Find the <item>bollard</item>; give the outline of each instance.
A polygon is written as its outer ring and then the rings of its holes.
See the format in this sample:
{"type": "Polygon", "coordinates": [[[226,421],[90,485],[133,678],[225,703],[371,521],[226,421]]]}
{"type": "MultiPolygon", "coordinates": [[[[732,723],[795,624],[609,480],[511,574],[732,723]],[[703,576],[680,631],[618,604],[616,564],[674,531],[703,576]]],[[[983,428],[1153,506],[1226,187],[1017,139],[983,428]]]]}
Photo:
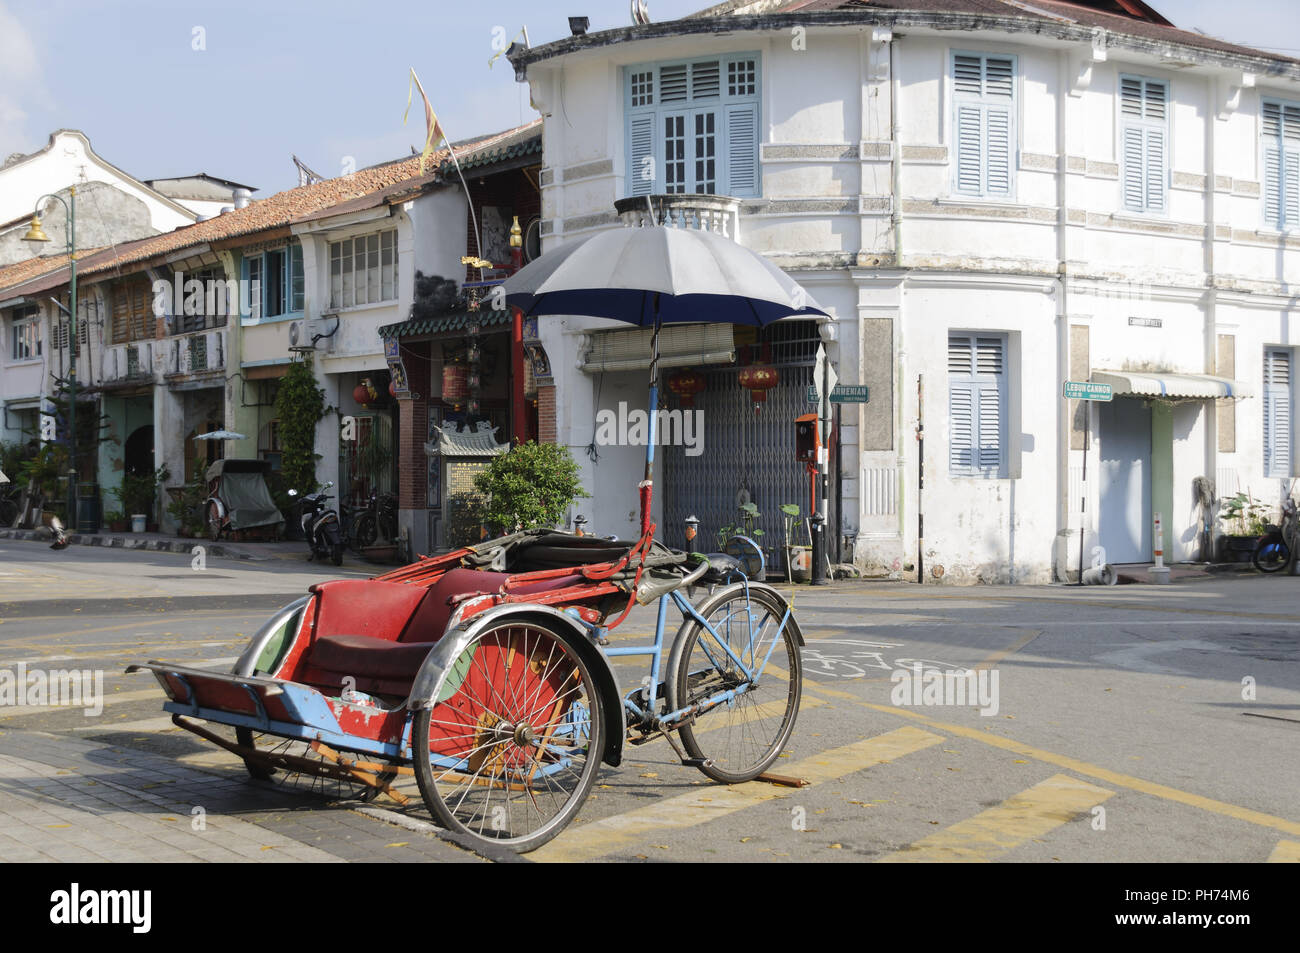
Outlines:
{"type": "Polygon", "coordinates": [[[684,520],[686,526],[685,535],[688,553],[694,554],[696,550],[695,540],[698,532],[699,519],[693,513],[684,520]]]}
{"type": "Polygon", "coordinates": [[[1149,576],[1152,583],[1161,585],[1170,583],[1170,570],[1164,566],[1163,555],[1163,543],[1162,514],[1156,512],[1153,523],[1153,548],[1155,564],[1149,571],[1149,576]]]}

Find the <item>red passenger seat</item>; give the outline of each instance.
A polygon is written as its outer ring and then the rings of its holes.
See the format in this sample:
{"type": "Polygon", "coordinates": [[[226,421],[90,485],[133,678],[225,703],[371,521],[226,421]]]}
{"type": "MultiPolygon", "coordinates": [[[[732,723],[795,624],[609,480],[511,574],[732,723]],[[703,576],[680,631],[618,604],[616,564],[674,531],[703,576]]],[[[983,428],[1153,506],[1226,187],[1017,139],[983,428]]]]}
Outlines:
{"type": "MultiPolygon", "coordinates": [[[[497,593],[510,574],[457,568],[445,573],[430,587],[366,580],[342,580],[312,586],[319,604],[314,639],[307,658],[303,680],[316,685],[343,686],[343,677],[352,677],[358,690],[381,694],[404,694],[432,646],[443,636],[453,608],[448,600],[462,593],[497,593]]],[[[556,590],[582,580],[579,574],[536,581],[511,590],[520,594],[556,590]]]]}

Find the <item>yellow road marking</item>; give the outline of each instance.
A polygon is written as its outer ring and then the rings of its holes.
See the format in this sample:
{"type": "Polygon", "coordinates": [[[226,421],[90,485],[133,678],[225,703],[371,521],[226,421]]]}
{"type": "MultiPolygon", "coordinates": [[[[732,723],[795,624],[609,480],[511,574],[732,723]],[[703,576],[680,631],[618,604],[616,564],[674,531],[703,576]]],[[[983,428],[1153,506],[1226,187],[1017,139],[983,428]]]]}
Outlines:
{"type": "Polygon", "coordinates": [[[1059,774],[1013,796],[996,806],[915,842],[904,849],[881,858],[880,862],[892,863],[948,861],[988,862],[1035,837],[1041,837],[1112,796],[1114,792],[1059,774]]]}
{"type": "Polygon", "coordinates": [[[1039,636],[1043,634],[1043,630],[1035,630],[1028,633],[1014,644],[1006,648],[992,653],[974,667],[976,671],[988,670],[1005,658],[1019,651],[1039,636]]]}
{"type": "MultiPolygon", "coordinates": [[[[714,786],[570,829],[558,838],[529,855],[530,859],[551,862],[566,862],[590,860],[639,841],[647,834],[668,830],[690,828],[787,794],[765,782],[749,782],[733,786],[714,786]]],[[[879,764],[887,763],[945,740],[942,736],[910,726],[905,726],[880,736],[826,751],[794,763],[781,766],[781,773],[803,778],[814,786],[879,764]]]]}
{"type": "Polygon", "coordinates": [[[866,702],[850,693],[824,687],[805,679],[804,688],[832,697],[845,699],[865,708],[913,720],[939,731],[943,731],[1047,763],[1103,782],[1261,826],[1300,836],[1300,822],[1295,821],[1199,795],[1101,767],[1078,759],[1037,748],[1014,740],[964,726],[946,723],[911,710],[866,702]]]}
{"type": "Polygon", "coordinates": [[[1285,840],[1281,840],[1276,846],[1266,862],[1272,863],[1285,862],[1300,863],[1300,842],[1285,840]]]}
{"type": "MultiPolygon", "coordinates": [[[[48,714],[60,710],[78,710],[95,706],[84,704],[82,705],[17,705],[0,707],[0,721],[37,714],[48,714]]],[[[115,704],[149,698],[164,701],[165,697],[160,688],[108,694],[102,695],[102,703],[104,707],[115,704]]]]}

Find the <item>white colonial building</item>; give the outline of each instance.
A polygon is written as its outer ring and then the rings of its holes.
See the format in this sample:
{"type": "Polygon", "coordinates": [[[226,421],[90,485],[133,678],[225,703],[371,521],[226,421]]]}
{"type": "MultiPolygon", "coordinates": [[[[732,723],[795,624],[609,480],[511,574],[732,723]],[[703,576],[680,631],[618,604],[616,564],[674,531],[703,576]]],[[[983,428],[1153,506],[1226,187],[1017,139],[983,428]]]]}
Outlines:
{"type": "MultiPolygon", "coordinates": [[[[846,383],[868,385],[869,403],[845,405],[837,437],[839,514],[830,512],[858,565],[952,581],[1041,582],[1066,578],[1078,568],[1082,501],[1085,562],[1099,544],[1113,563],[1150,561],[1153,514],[1163,515],[1165,557],[1178,562],[1208,555],[1195,481],[1212,478],[1220,500],[1243,488],[1275,505],[1300,464],[1294,446],[1295,363],[1300,331],[1291,321],[1300,253],[1300,63],[1176,29],[1144,3],[957,0],[732,0],[685,19],[574,37],[511,55],[544,118],[543,234],[547,247],[620,225],[615,201],[629,221],[647,201],[657,214],[722,226],[800,280],[835,320],[818,330],[801,323],[752,335],[710,327],[671,343],[667,362],[703,373],[706,445],[698,459],[666,449],[661,461],[659,517],[671,542],[683,515],[695,509],[710,536],[748,495],[779,538],[778,508],[807,484],[792,443],[819,338],[846,383]],[[771,364],[782,378],[757,417],[736,379],[737,366],[771,364]],[[1064,381],[1110,383],[1114,401],[1083,404],[1062,399],[1064,381]]],[[[553,377],[542,380],[541,408],[554,407],[555,439],[573,448],[597,493],[585,512],[598,533],[633,534],[638,447],[596,446],[592,422],[598,410],[645,401],[645,342],[609,323],[579,318],[546,318],[538,331],[553,377]]]]}

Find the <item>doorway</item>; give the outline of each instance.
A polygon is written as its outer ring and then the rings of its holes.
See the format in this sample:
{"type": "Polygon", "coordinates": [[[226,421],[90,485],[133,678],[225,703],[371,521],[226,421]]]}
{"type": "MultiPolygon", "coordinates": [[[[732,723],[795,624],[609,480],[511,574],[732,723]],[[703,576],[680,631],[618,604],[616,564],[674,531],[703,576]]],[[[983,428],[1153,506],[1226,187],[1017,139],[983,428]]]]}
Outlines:
{"type": "Polygon", "coordinates": [[[1100,478],[1099,544],[1105,549],[1105,559],[1112,563],[1143,563],[1151,561],[1152,545],[1152,522],[1151,483],[1152,413],[1149,404],[1140,399],[1118,398],[1101,404],[1099,408],[1100,478]]]}

